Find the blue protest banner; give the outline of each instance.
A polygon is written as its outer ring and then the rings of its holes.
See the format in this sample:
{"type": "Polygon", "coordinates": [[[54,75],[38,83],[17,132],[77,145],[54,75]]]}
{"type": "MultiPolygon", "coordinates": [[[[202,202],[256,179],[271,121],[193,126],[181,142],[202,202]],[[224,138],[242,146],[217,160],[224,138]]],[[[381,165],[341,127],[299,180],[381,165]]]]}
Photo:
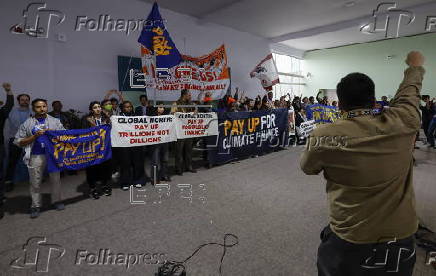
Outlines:
{"type": "Polygon", "coordinates": [[[110,136],[111,125],[103,125],[87,129],[62,130],[54,131],[46,131],[44,135],[40,136],[45,147],[45,151],[47,158],[47,166],[49,172],[53,172],[65,170],[76,170],[99,164],[111,158],[112,156],[110,136]]]}
{"type": "Polygon", "coordinates": [[[331,123],[338,119],[339,117],[339,113],[338,108],[334,106],[330,106],[319,104],[313,104],[315,105],[311,105],[307,106],[306,111],[308,121],[309,120],[314,120],[316,124],[321,123],[331,123]]]}
{"type": "Polygon", "coordinates": [[[288,132],[288,110],[284,108],[268,111],[232,112],[218,113],[218,124],[219,136],[207,136],[208,158],[210,164],[222,164],[235,159],[239,159],[272,151],[276,148],[285,146],[287,142],[288,132]]]}

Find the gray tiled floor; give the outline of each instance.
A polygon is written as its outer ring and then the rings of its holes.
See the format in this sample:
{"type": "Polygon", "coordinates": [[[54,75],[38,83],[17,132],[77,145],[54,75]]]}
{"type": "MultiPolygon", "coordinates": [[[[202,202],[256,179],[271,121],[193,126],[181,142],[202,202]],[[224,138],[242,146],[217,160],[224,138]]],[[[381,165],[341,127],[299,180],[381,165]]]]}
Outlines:
{"type": "MultiPolygon", "coordinates": [[[[50,261],[48,275],[153,275],[157,270],[157,265],[144,263],[128,266],[123,264],[89,265],[83,263],[76,265],[78,249],[98,253],[100,249],[108,249],[113,253],[133,254],[162,253],[169,259],[181,261],[186,258],[201,244],[209,242],[222,242],[225,233],[233,233],[239,237],[239,245],[228,249],[223,264],[223,275],[298,275],[316,275],[315,262],[320,230],[327,222],[327,208],[324,182],[321,176],[305,176],[299,169],[299,156],[302,147],[285,150],[260,157],[200,171],[196,174],[187,173],[182,176],[174,176],[171,183],[172,195],[159,204],[132,205],[129,201],[129,193],[116,189],[111,197],[104,197],[96,201],[82,197],[84,174],[62,178],[67,203],[66,210],[61,212],[51,210],[43,212],[37,220],[30,220],[26,212],[29,203],[27,197],[27,185],[23,184],[9,195],[5,218],[0,222],[0,275],[36,275],[34,266],[18,269],[10,267],[11,261],[24,255],[22,247],[30,237],[45,236],[48,243],[56,244],[65,249],[65,256],[50,261]],[[207,202],[203,205],[198,199],[198,191],[194,190],[192,204],[174,195],[177,183],[205,184],[207,189],[207,202]]],[[[423,222],[436,231],[436,183],[435,179],[436,161],[436,151],[423,148],[415,152],[418,164],[414,173],[418,213],[423,222]]],[[[210,276],[217,275],[222,251],[222,247],[210,246],[202,249],[187,264],[188,275],[210,276]]],[[[419,249],[415,275],[432,275],[432,269],[424,264],[423,252],[419,249]]]]}

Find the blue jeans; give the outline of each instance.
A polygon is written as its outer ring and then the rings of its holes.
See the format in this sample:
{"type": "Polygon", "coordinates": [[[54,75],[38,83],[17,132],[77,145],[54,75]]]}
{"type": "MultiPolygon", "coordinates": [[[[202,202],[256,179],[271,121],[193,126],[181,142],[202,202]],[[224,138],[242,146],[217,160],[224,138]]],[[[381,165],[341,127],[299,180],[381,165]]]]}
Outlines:
{"type": "Polygon", "coordinates": [[[435,138],[436,122],[436,117],[433,117],[432,121],[430,122],[429,127],[427,133],[427,139],[428,143],[432,146],[435,146],[435,138]]]}

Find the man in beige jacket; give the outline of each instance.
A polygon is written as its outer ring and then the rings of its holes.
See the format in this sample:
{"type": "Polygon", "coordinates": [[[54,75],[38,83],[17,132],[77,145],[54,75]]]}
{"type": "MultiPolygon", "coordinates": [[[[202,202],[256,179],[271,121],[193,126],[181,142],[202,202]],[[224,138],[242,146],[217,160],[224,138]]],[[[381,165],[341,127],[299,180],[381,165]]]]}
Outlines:
{"type": "Polygon", "coordinates": [[[415,199],[413,187],[413,144],[416,134],[420,127],[420,115],[419,110],[420,92],[425,71],[423,67],[424,58],[420,52],[409,52],[406,62],[409,67],[404,73],[404,78],[388,109],[384,109],[380,114],[374,114],[375,93],[374,84],[370,78],[360,73],[352,73],[343,78],[337,86],[337,92],[342,118],[331,124],[322,125],[313,131],[301,160],[301,168],[306,174],[313,175],[323,171],[327,184],[326,188],[330,212],[330,223],[321,233],[321,244],[318,250],[318,259],[317,263],[319,275],[354,275],[412,275],[414,264],[416,260],[414,234],[417,230],[418,221],[415,209],[415,199]]]}

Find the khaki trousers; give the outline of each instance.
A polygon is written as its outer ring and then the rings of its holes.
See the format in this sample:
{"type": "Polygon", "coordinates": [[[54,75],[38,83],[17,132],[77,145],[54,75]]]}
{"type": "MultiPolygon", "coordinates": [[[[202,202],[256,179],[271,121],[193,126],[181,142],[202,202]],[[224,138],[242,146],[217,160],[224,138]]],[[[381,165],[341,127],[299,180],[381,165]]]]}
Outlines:
{"type": "MultiPolygon", "coordinates": [[[[28,166],[30,185],[30,192],[32,200],[31,208],[37,208],[41,207],[41,195],[40,188],[43,178],[46,167],[46,155],[31,155],[30,162],[28,166]]],[[[51,184],[51,199],[52,203],[58,203],[61,199],[60,176],[59,172],[49,173],[49,177],[51,184]]]]}

